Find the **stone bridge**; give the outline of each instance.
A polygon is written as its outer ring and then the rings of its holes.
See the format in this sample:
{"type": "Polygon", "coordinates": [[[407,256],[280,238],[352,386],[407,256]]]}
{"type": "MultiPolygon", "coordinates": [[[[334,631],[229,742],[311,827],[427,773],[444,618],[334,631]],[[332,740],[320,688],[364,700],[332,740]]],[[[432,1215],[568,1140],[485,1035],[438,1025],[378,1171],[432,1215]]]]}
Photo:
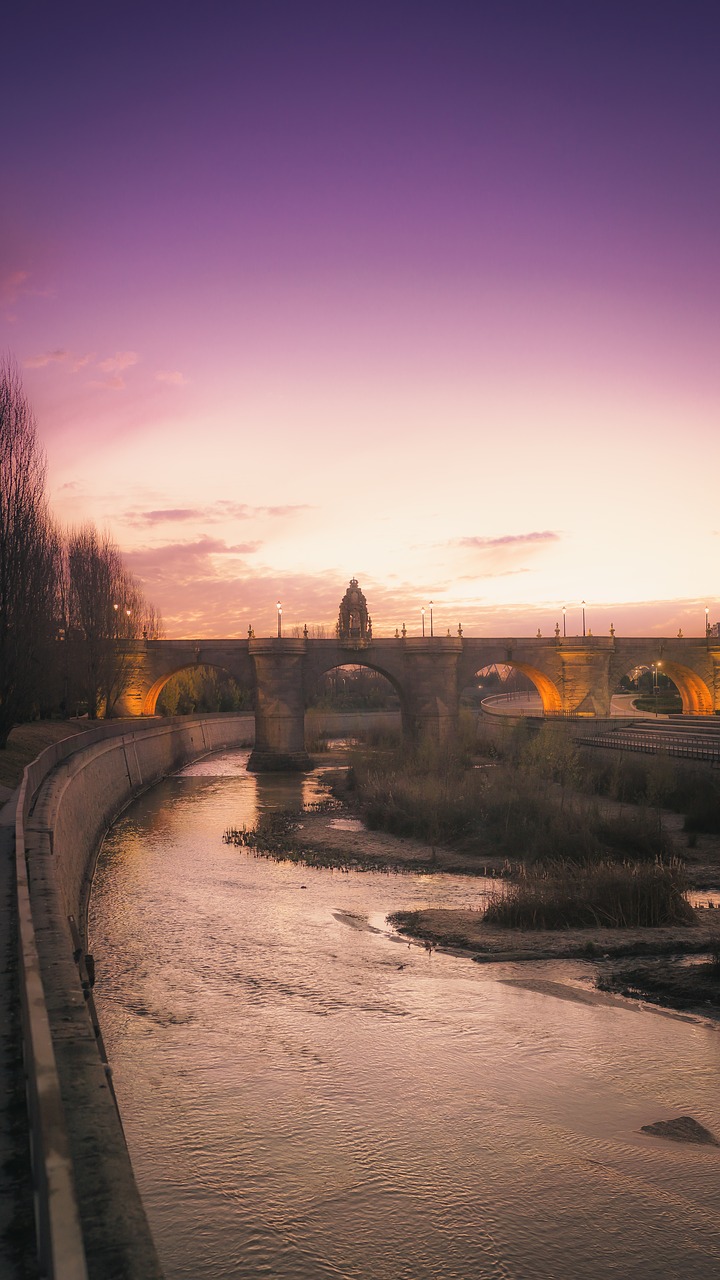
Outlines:
{"type": "Polygon", "coordinates": [[[341,665],[361,665],[383,674],[395,688],[399,697],[404,731],[409,736],[428,734],[439,741],[451,737],[456,727],[460,694],[481,670],[493,663],[518,668],[536,685],[546,715],[609,716],[611,696],[623,676],[639,666],[657,665],[677,685],[685,714],[709,715],[720,711],[720,641],[716,638],[623,638],[611,637],[526,638],[404,637],[362,640],[283,638],[153,640],[119,643],[125,673],[124,692],[115,712],[122,715],[153,715],[160,690],[175,673],[202,664],[225,670],[256,697],[256,740],[249,767],[258,770],[307,766],[304,744],[304,710],[324,674],[341,665]]]}

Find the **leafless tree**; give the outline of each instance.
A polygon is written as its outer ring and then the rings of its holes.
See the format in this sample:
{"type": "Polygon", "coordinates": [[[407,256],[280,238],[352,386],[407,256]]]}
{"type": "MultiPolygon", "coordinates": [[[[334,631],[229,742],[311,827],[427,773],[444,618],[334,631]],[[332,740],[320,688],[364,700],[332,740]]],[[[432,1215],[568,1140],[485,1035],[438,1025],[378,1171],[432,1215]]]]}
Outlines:
{"type": "Polygon", "coordinates": [[[15,365],[7,360],[0,367],[0,748],[5,747],[12,725],[28,717],[38,707],[40,691],[47,674],[46,658],[54,639],[57,622],[56,609],[58,538],[49,513],[45,491],[46,462],[38,442],[35,420],[15,365]]]}
{"type": "Polygon", "coordinates": [[[138,583],[124,566],[121,553],[108,534],[99,534],[91,523],[68,532],[65,565],[67,611],[66,630],[69,651],[73,659],[74,683],[91,719],[103,712],[107,717],[112,714],[131,677],[138,639],[158,638],[163,628],[157,610],[147,604],[138,583]]]}

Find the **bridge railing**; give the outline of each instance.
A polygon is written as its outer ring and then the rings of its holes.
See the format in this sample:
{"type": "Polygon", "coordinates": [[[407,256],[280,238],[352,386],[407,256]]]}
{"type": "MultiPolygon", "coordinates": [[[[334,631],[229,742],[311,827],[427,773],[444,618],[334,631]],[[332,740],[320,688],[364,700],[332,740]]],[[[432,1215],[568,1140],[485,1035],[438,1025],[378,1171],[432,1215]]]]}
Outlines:
{"type": "Polygon", "coordinates": [[[599,734],[589,738],[575,739],[584,746],[604,747],[619,750],[651,754],[663,754],[681,758],[693,759],[720,764],[720,743],[693,741],[681,735],[647,733],[625,730],[606,734],[599,734]]]}

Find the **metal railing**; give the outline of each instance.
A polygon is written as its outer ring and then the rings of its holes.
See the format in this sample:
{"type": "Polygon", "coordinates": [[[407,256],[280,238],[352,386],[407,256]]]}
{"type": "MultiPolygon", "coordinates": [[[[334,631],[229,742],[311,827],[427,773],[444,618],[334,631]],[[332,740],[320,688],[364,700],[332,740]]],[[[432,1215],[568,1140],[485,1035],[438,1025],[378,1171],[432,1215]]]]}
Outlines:
{"type": "Polygon", "coordinates": [[[700,760],[720,764],[720,739],[716,743],[691,739],[686,735],[621,730],[575,740],[583,745],[650,754],[666,754],[674,757],[700,760]]]}

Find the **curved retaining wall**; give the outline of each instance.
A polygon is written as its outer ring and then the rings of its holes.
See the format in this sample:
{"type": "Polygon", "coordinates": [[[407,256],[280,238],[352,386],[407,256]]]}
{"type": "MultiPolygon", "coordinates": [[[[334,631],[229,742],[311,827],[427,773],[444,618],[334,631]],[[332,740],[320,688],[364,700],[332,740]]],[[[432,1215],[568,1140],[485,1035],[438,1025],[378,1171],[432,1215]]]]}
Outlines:
{"type": "Polygon", "coordinates": [[[82,934],[88,894],[99,843],[111,823],[132,797],[200,755],[253,741],[253,717],[222,715],[128,724],[105,724],[49,747],[25,771],[18,798],[16,840],[20,986],[40,1265],[42,1274],[54,1280],[156,1280],[162,1275],[135,1181],[114,1096],[110,1069],[104,1061],[82,946],[73,930],[77,921],[82,934]]]}

